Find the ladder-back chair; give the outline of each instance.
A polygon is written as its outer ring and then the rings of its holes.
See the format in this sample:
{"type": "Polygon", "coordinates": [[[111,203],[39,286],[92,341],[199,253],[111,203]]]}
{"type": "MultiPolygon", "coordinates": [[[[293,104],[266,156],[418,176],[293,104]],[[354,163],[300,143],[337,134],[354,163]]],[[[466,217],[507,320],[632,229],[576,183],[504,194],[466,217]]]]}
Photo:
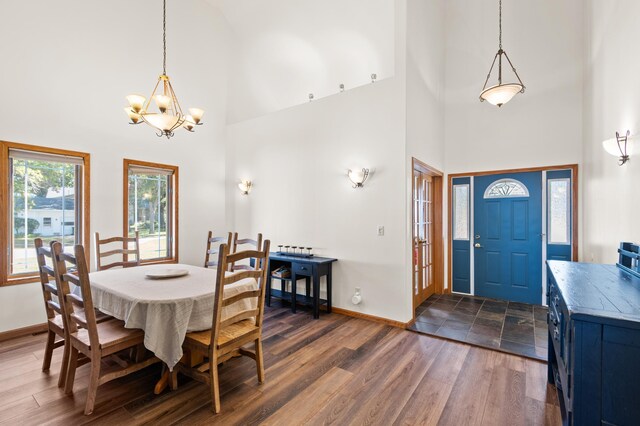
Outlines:
{"type": "MultiPolygon", "coordinates": [[[[52,255],[50,247],[45,247],[42,239],[36,238],[34,242],[37,258],[41,287],[44,299],[45,308],[47,317],[47,338],[42,368],[43,372],[49,371],[53,352],[54,349],[61,347],[65,345],[65,338],[64,315],[59,299],[59,292],[55,280],[55,275],[52,255]],[[51,266],[47,265],[48,258],[51,266]],[[56,336],[61,339],[56,341],[56,336]]],[[[63,387],[66,373],[69,348],[65,347],[63,357],[58,383],[58,387],[63,387]]]]}
{"type": "Polygon", "coordinates": [[[134,237],[113,237],[100,240],[98,231],[94,233],[95,251],[95,258],[96,270],[101,271],[116,267],[134,267],[140,265],[139,234],[137,230],[134,237]],[[102,259],[108,257],[117,255],[122,256],[120,260],[104,264],[102,259]],[[121,247],[114,250],[103,246],[117,243],[121,247]],[[131,255],[135,256],[135,260],[128,260],[131,255]],[[129,245],[133,243],[134,247],[130,249],[129,245]]]}
{"type": "Polygon", "coordinates": [[[180,372],[197,380],[207,383],[211,389],[213,412],[220,413],[220,397],[218,373],[218,365],[238,355],[242,355],[255,359],[258,380],[261,384],[264,380],[264,372],[262,342],[262,334],[266,281],[268,269],[270,241],[266,239],[263,251],[244,251],[230,255],[227,244],[220,247],[215,290],[212,326],[210,330],[188,333],[184,342],[184,350],[192,353],[204,355],[205,361],[198,365],[190,366],[180,363],[175,367],[170,380],[171,387],[175,389],[177,385],[177,373],[180,372]],[[254,278],[257,283],[257,289],[244,291],[226,298],[224,296],[225,287],[247,278],[254,278]],[[241,311],[228,318],[222,318],[222,309],[248,298],[254,308],[241,311]],[[235,262],[250,258],[256,259],[256,269],[230,273],[227,268],[235,262]],[[242,347],[250,343],[254,343],[254,351],[242,347]]]}
{"type": "Polygon", "coordinates": [[[134,372],[160,361],[155,357],[136,363],[120,358],[116,353],[135,347],[143,343],[144,337],[144,331],[137,329],[126,329],[122,321],[115,320],[97,323],[91,293],[90,283],[84,249],[82,245],[75,245],[74,250],[74,255],[63,253],[61,243],[55,243],[51,245],[55,271],[65,306],[64,312],[68,330],[70,349],[69,362],[65,384],[65,393],[72,393],[79,356],[81,354],[90,359],[91,367],[84,414],[88,415],[93,412],[98,386],[110,381],[134,372]],[[101,360],[109,356],[114,358],[116,369],[106,372],[101,372],[101,360]],[[82,297],[70,291],[70,284],[74,284],[82,289],[82,297]],[[76,267],[76,272],[72,273],[67,269],[65,261],[76,267]],[[77,315],[75,308],[84,309],[84,315],[77,315]]]}
{"type": "MultiPolygon", "coordinates": [[[[236,231],[233,235],[233,242],[232,249],[229,251],[232,253],[237,253],[239,247],[244,245],[248,245],[252,246],[252,250],[260,251],[261,249],[263,237],[261,233],[259,233],[256,240],[248,238],[240,239],[236,231]]],[[[251,270],[256,268],[251,265],[251,259],[249,259],[249,263],[241,264],[231,264],[231,271],[244,270],[251,270]]]]}
{"type": "Polygon", "coordinates": [[[216,256],[210,256],[213,255],[218,255],[222,244],[226,244],[228,248],[231,247],[232,241],[232,234],[230,231],[226,237],[214,237],[212,231],[209,231],[207,241],[207,245],[204,268],[217,267],[218,263],[218,260],[216,256]]]}

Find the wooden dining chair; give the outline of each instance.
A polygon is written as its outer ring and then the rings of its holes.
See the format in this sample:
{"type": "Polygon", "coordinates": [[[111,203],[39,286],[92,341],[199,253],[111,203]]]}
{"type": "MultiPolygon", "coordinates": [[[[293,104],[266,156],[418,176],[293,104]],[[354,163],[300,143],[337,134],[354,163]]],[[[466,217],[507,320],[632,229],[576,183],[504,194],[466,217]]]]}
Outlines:
{"type": "Polygon", "coordinates": [[[257,374],[259,383],[263,383],[264,379],[263,353],[261,336],[263,323],[265,286],[268,268],[270,241],[266,239],[263,251],[244,251],[233,254],[229,254],[229,247],[225,244],[221,245],[219,254],[214,301],[212,329],[203,331],[187,333],[183,347],[190,354],[200,354],[207,359],[198,365],[188,366],[180,362],[173,370],[170,382],[172,389],[177,388],[177,373],[180,372],[197,380],[207,383],[211,389],[213,412],[220,413],[220,397],[218,373],[218,365],[236,356],[244,355],[256,361],[257,374]],[[224,297],[225,287],[246,278],[253,278],[257,280],[258,289],[245,291],[226,298],[224,297]],[[255,308],[242,311],[224,319],[222,317],[222,309],[245,299],[254,300],[255,308]],[[256,270],[247,270],[228,274],[227,269],[233,262],[255,257],[257,265],[256,270]],[[254,350],[252,351],[242,346],[254,343],[254,350]]]}
{"type": "Polygon", "coordinates": [[[217,255],[220,250],[220,246],[226,243],[227,247],[231,247],[232,241],[232,234],[230,231],[226,237],[214,237],[212,231],[209,231],[207,241],[207,245],[204,268],[217,267],[218,263],[218,259],[214,256],[212,259],[211,255],[217,255]]]}
{"type": "Polygon", "coordinates": [[[84,414],[88,415],[93,412],[98,386],[110,381],[134,372],[161,361],[154,357],[135,363],[120,357],[117,353],[143,344],[144,334],[142,330],[125,328],[123,321],[115,320],[97,323],[93,304],[84,247],[80,245],[74,246],[74,255],[64,253],[61,244],[57,242],[51,245],[55,275],[58,281],[64,303],[64,313],[68,331],[70,350],[65,389],[66,394],[72,393],[80,353],[90,359],[91,367],[84,414]],[[115,368],[108,372],[101,372],[101,360],[106,357],[113,357],[115,368]],[[70,292],[70,283],[81,288],[82,296],[70,292]],[[76,272],[72,273],[67,269],[65,261],[75,266],[76,272]],[[76,307],[85,314],[80,316],[76,311],[76,307]]]}
{"type": "MultiPolygon", "coordinates": [[[[65,346],[65,337],[64,316],[62,308],[59,302],[59,292],[55,280],[55,275],[52,255],[50,247],[45,247],[42,239],[36,238],[34,242],[37,258],[41,287],[44,299],[45,308],[47,317],[47,338],[42,368],[43,372],[49,371],[54,349],[65,346]],[[48,258],[51,266],[47,265],[48,258]],[[56,341],[57,336],[61,339],[56,341]]],[[[58,383],[58,387],[63,387],[66,374],[69,349],[64,348],[63,357],[58,383]]]]}
{"type": "MultiPolygon", "coordinates": [[[[256,240],[248,238],[240,239],[236,231],[233,235],[233,240],[232,249],[229,251],[232,253],[237,253],[240,246],[248,245],[252,246],[252,250],[260,251],[261,249],[263,237],[261,233],[259,233],[256,240]]],[[[256,268],[251,265],[251,258],[248,264],[232,264],[230,270],[234,271],[241,270],[251,270],[256,268]]]]}
{"type": "Polygon", "coordinates": [[[137,230],[134,237],[113,237],[100,240],[98,231],[94,233],[95,253],[95,258],[96,270],[101,271],[116,267],[123,267],[123,268],[139,266],[140,264],[139,237],[137,230]],[[105,264],[103,264],[102,259],[111,256],[122,256],[120,260],[105,264]],[[116,243],[122,247],[114,249],[103,246],[116,243]],[[131,255],[135,256],[135,260],[128,260],[131,255]],[[129,245],[133,243],[134,247],[130,249],[129,245]]]}

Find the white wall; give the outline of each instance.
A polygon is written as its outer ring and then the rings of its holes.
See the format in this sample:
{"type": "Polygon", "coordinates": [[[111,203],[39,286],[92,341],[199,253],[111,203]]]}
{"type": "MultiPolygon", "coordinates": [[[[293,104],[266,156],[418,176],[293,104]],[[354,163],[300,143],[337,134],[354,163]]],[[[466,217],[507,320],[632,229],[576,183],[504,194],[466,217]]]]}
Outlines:
{"type": "MultiPolygon", "coordinates": [[[[99,231],[104,235],[120,235],[122,231],[122,158],[130,158],[180,166],[180,261],[200,265],[203,256],[207,230],[224,228],[224,180],[225,176],[224,145],[226,110],[226,65],[228,28],[222,15],[202,0],[168,1],[168,71],[182,106],[199,106],[205,110],[204,125],[192,134],[180,131],[170,140],[157,138],[147,125],[130,126],[123,110],[126,95],[136,91],[148,96],[162,70],[162,8],[159,2],[150,0],[97,2],[59,1],[3,1],[0,52],[4,64],[0,69],[2,100],[0,104],[0,139],[10,141],[89,152],[91,156],[91,231],[99,231]]],[[[42,297],[37,284],[0,288],[0,332],[45,321],[42,297]]]]}
{"type": "MultiPolygon", "coordinates": [[[[443,105],[444,100],[445,24],[445,2],[440,0],[429,1],[417,0],[407,0],[406,59],[406,156],[405,160],[406,178],[406,239],[405,250],[407,286],[412,287],[412,181],[412,158],[416,158],[434,168],[444,172],[445,161],[444,150],[444,121],[445,115],[443,105]]],[[[445,234],[447,228],[443,226],[443,234],[434,236],[445,246],[446,242],[445,234]]],[[[443,185],[443,193],[446,193],[446,185],[443,185]]],[[[444,207],[444,217],[446,217],[446,204],[444,207]]]]}
{"type": "Polygon", "coordinates": [[[340,260],[334,266],[334,306],[400,321],[407,321],[412,318],[410,285],[407,281],[406,192],[407,177],[406,158],[406,115],[405,78],[406,2],[398,1],[395,5],[395,77],[390,78],[302,105],[230,125],[228,129],[227,161],[228,201],[229,218],[234,218],[230,226],[244,234],[264,233],[274,244],[304,245],[313,247],[316,254],[336,257],[340,260]],[[370,167],[374,171],[362,190],[352,189],[345,170],[355,167],[370,167]],[[242,178],[252,179],[255,185],[250,196],[242,196],[235,185],[242,178]],[[349,302],[355,287],[362,287],[363,304],[356,306],[349,302]],[[377,225],[385,225],[385,237],[377,237],[377,225]]]}
{"type": "Polygon", "coordinates": [[[602,263],[613,263],[618,260],[616,250],[621,241],[640,242],[640,225],[637,219],[640,208],[640,194],[637,183],[640,178],[640,158],[633,158],[623,166],[618,166],[616,158],[606,153],[602,147],[602,141],[614,137],[617,130],[623,133],[629,130],[637,135],[640,131],[640,60],[637,53],[637,41],[640,37],[640,28],[637,24],[637,19],[640,14],[640,2],[633,0],[591,0],[586,3],[585,29],[586,33],[585,94],[584,113],[584,192],[583,204],[585,215],[583,245],[584,260],[602,263]]]}
{"type": "Polygon", "coordinates": [[[577,163],[581,162],[582,128],[582,111],[583,5],[581,0],[548,0],[503,2],[503,45],[526,86],[526,93],[517,95],[511,102],[500,108],[479,101],[478,97],[494,56],[498,48],[498,7],[495,1],[447,0],[446,5],[446,42],[445,141],[447,173],[467,172],[577,163]]]}
{"type": "Polygon", "coordinates": [[[394,2],[386,0],[209,0],[221,8],[234,32],[234,42],[228,116],[229,122],[233,123],[308,102],[308,94],[313,93],[316,99],[337,93],[342,82],[347,90],[371,82],[370,75],[376,72],[379,80],[394,76],[394,2]]]}

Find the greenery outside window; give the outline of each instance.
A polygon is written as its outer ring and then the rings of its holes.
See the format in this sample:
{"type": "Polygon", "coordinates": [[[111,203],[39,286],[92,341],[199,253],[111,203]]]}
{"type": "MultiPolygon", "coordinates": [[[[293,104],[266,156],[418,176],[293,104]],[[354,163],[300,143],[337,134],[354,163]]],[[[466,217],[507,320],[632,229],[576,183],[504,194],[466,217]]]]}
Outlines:
{"type": "Polygon", "coordinates": [[[88,228],[89,154],[6,142],[0,142],[1,153],[0,182],[2,189],[0,216],[2,226],[1,239],[8,242],[0,247],[0,268],[2,284],[15,284],[34,281],[38,275],[34,239],[38,237],[42,238],[46,244],[54,240],[60,241],[66,251],[71,252],[75,244],[83,244],[88,248],[88,228]]]}
{"type": "Polygon", "coordinates": [[[173,166],[129,160],[124,161],[124,204],[125,208],[124,221],[124,235],[135,236],[135,232],[139,232],[140,256],[142,263],[177,262],[178,258],[177,248],[178,174],[178,168],[173,166]]]}

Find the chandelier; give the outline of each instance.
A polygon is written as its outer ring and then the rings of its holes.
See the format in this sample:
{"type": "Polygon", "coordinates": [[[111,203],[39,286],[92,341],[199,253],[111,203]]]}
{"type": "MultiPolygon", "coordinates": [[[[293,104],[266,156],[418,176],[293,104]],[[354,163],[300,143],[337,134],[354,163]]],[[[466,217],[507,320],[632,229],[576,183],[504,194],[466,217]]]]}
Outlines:
{"type": "Polygon", "coordinates": [[[130,94],[126,98],[130,106],[123,108],[131,120],[129,124],[136,125],[144,122],[158,131],[157,136],[170,138],[174,135],[174,131],[181,126],[190,132],[194,132],[194,127],[203,124],[201,120],[204,110],[197,108],[188,108],[189,116],[183,113],[166,71],[166,0],[163,0],[163,72],[159,77],[150,97],[146,100],[144,96],[137,94],[130,94]],[[155,103],[157,111],[152,111],[152,99],[155,103]]]}
{"type": "Polygon", "coordinates": [[[494,58],[490,69],[484,84],[480,97],[481,102],[486,101],[493,105],[500,107],[511,100],[517,93],[524,93],[525,87],[522,81],[517,73],[506,52],[502,48],[502,0],[499,0],[499,49],[494,58]],[[502,66],[503,55],[511,67],[514,74],[519,83],[503,83],[502,66]],[[487,88],[488,83],[495,65],[498,60],[498,84],[487,88]]]}

